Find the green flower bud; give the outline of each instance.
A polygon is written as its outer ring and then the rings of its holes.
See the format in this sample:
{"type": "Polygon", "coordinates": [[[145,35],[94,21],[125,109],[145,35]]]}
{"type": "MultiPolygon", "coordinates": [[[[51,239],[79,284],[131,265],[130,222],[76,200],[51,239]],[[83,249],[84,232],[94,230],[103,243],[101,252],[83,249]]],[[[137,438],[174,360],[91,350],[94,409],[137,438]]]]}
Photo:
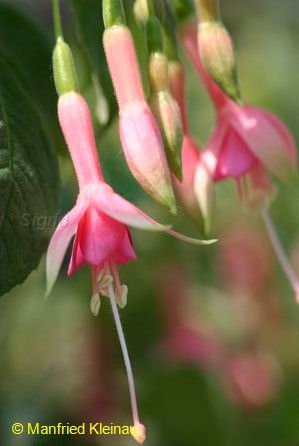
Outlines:
{"type": "Polygon", "coordinates": [[[58,37],[54,50],[53,55],[53,65],[54,79],[57,92],[59,96],[71,91],[78,91],[78,85],[76,73],[73,59],[71,50],[68,44],[65,43],[62,37],[58,37]]]}
{"type": "Polygon", "coordinates": [[[159,125],[163,139],[165,149],[168,162],[171,169],[178,179],[182,179],[181,152],[183,140],[183,133],[181,115],[178,105],[171,95],[168,90],[164,90],[153,94],[151,103],[153,111],[159,125]]]}
{"type": "Polygon", "coordinates": [[[201,61],[206,71],[218,86],[233,100],[239,103],[241,99],[239,86],[237,78],[237,73],[235,57],[233,45],[230,35],[222,23],[214,21],[215,22],[203,22],[199,24],[198,35],[198,44],[201,61]]]}

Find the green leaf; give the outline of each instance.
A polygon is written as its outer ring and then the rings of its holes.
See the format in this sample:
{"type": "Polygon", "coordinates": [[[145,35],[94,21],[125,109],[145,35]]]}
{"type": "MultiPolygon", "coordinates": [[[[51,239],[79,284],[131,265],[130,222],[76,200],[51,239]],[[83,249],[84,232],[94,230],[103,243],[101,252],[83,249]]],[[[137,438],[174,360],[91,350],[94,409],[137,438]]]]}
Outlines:
{"type": "Polygon", "coordinates": [[[8,4],[0,2],[0,51],[5,54],[8,59],[12,61],[17,71],[21,81],[38,110],[48,135],[57,146],[62,145],[62,141],[56,117],[56,103],[57,97],[53,80],[51,67],[52,57],[52,47],[48,37],[40,27],[21,12],[8,4]]]}
{"type": "Polygon", "coordinates": [[[94,114],[94,120],[100,131],[108,126],[114,117],[117,111],[117,105],[107,65],[102,42],[102,37],[104,30],[101,2],[98,0],[68,0],[75,25],[75,30],[76,38],[81,54],[81,60],[78,64],[78,58],[75,54],[75,61],[79,76],[79,80],[81,91],[86,98],[94,114]],[[86,75],[88,72],[88,77],[86,82],[86,75]],[[82,77],[84,80],[84,85],[82,82],[82,77]]]}
{"type": "Polygon", "coordinates": [[[26,91],[28,86],[17,76],[18,70],[0,51],[0,279],[0,295],[6,293],[14,286],[23,282],[32,270],[36,268],[47,245],[50,234],[57,223],[55,214],[59,184],[57,158],[47,138],[37,109],[26,91]]]}

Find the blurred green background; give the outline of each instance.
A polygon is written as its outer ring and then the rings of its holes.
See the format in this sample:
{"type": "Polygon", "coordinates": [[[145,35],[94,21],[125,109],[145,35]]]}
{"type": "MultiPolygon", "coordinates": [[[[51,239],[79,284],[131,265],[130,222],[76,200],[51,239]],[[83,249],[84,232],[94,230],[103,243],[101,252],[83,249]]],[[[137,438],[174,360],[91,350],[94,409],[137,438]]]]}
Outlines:
{"type": "MultiPolygon", "coordinates": [[[[214,214],[213,236],[220,237],[216,246],[200,248],[185,245],[165,235],[132,231],[138,261],[121,268],[121,279],[129,288],[128,304],[121,314],[134,370],[142,419],[148,429],[147,446],[299,446],[299,310],[291,290],[278,266],[258,215],[241,209],[233,184],[226,183],[217,186],[217,207],[214,214]]],[[[81,445],[129,445],[135,442],[128,437],[92,438],[13,436],[9,427],[15,422],[39,421],[45,424],[64,422],[80,423],[91,420],[125,424],[131,422],[126,377],[109,304],[103,297],[99,317],[93,318],[88,307],[91,295],[89,269],[84,268],[69,279],[66,275],[66,263],[51,297],[45,301],[44,260],[25,282],[3,297],[0,304],[1,374],[1,446],[81,445]]],[[[297,0],[253,0],[246,2],[222,0],[223,16],[236,44],[242,94],[251,104],[268,109],[285,121],[299,143],[299,4],[297,0]]],[[[107,129],[98,128],[99,151],[107,179],[119,192],[162,221],[170,222],[169,215],[150,201],[131,177],[124,163],[117,134],[117,123],[115,119],[107,129]]],[[[291,184],[281,186],[271,212],[279,233],[299,274],[299,180],[295,179],[291,184]]],[[[186,64],[188,95],[188,115],[193,135],[201,146],[213,128],[213,111],[207,96],[191,66],[184,58],[186,64]]],[[[57,149],[62,155],[60,159],[62,187],[59,216],[71,207],[76,197],[76,181],[56,125],[57,149]]],[[[11,1],[42,28],[52,44],[50,0],[11,1]]],[[[65,26],[76,49],[77,61],[84,52],[74,37],[73,17],[69,14],[66,2],[61,2],[65,8],[65,26]]],[[[196,228],[182,213],[172,223],[182,231],[196,236],[196,228]]],[[[48,59],[48,91],[54,95],[50,58],[48,59]]],[[[87,75],[85,89],[87,96],[91,80],[87,75]]],[[[83,80],[85,63],[78,61],[83,80]]]]}

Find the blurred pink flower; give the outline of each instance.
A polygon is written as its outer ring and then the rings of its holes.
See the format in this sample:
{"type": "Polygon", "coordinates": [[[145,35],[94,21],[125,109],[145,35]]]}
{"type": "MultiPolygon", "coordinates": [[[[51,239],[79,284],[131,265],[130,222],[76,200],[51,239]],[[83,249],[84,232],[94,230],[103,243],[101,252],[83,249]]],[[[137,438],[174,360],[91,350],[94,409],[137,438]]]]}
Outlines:
{"type": "Polygon", "coordinates": [[[223,383],[228,394],[233,401],[238,405],[248,409],[252,409],[269,404],[278,393],[281,381],[281,371],[275,357],[267,353],[257,352],[242,352],[235,355],[227,360],[223,370],[223,383]]]}
{"type": "Polygon", "coordinates": [[[295,143],[291,134],[282,122],[275,116],[263,110],[247,105],[239,105],[232,101],[213,81],[204,70],[199,57],[197,41],[197,29],[196,24],[190,23],[182,27],[181,34],[184,46],[212,99],[215,107],[216,115],[216,126],[202,156],[215,182],[228,178],[232,178],[237,181],[241,197],[250,201],[262,198],[272,192],[272,187],[267,173],[271,173],[282,179],[286,179],[290,173],[295,171],[297,160],[295,143]]]}
{"type": "Polygon", "coordinates": [[[180,266],[175,264],[170,264],[163,272],[158,298],[163,310],[163,318],[166,322],[165,333],[159,344],[159,349],[167,359],[174,361],[181,361],[191,363],[201,367],[205,366],[210,367],[215,367],[221,356],[221,350],[219,344],[209,328],[201,326],[200,317],[191,317],[188,308],[188,290],[191,288],[188,279],[180,266]]]}

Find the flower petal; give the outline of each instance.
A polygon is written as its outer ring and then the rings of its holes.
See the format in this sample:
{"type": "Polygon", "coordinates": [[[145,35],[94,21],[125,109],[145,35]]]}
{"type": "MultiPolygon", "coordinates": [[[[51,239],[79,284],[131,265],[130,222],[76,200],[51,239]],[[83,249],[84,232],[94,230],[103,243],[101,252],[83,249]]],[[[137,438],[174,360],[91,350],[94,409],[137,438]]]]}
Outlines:
{"type": "Polygon", "coordinates": [[[153,219],[144,213],[135,206],[111,190],[106,189],[95,197],[94,198],[94,204],[98,207],[99,211],[104,212],[111,217],[125,224],[139,229],[155,231],[161,231],[166,232],[176,238],[185,242],[197,245],[208,245],[217,241],[215,240],[201,240],[189,237],[174,231],[167,226],[157,222],[153,219]]]}
{"type": "Polygon", "coordinates": [[[292,137],[290,133],[281,121],[271,114],[257,108],[249,106],[244,106],[238,111],[236,122],[232,122],[235,128],[246,142],[252,152],[265,166],[270,171],[281,179],[286,179],[295,168],[296,161],[295,150],[295,145],[292,137]]]}
{"type": "Polygon", "coordinates": [[[86,203],[79,202],[70,212],[66,214],[57,227],[51,239],[46,256],[46,274],[47,282],[46,297],[49,295],[56,280],[68,246],[72,238],[76,231],[77,226],[87,207],[86,203]]]}
{"type": "Polygon", "coordinates": [[[85,260],[85,262],[95,267],[98,267],[107,261],[109,261],[117,252],[121,243],[126,230],[126,227],[117,220],[110,217],[106,214],[98,211],[95,207],[90,206],[80,222],[78,229],[78,238],[80,249],[85,260]]]}

